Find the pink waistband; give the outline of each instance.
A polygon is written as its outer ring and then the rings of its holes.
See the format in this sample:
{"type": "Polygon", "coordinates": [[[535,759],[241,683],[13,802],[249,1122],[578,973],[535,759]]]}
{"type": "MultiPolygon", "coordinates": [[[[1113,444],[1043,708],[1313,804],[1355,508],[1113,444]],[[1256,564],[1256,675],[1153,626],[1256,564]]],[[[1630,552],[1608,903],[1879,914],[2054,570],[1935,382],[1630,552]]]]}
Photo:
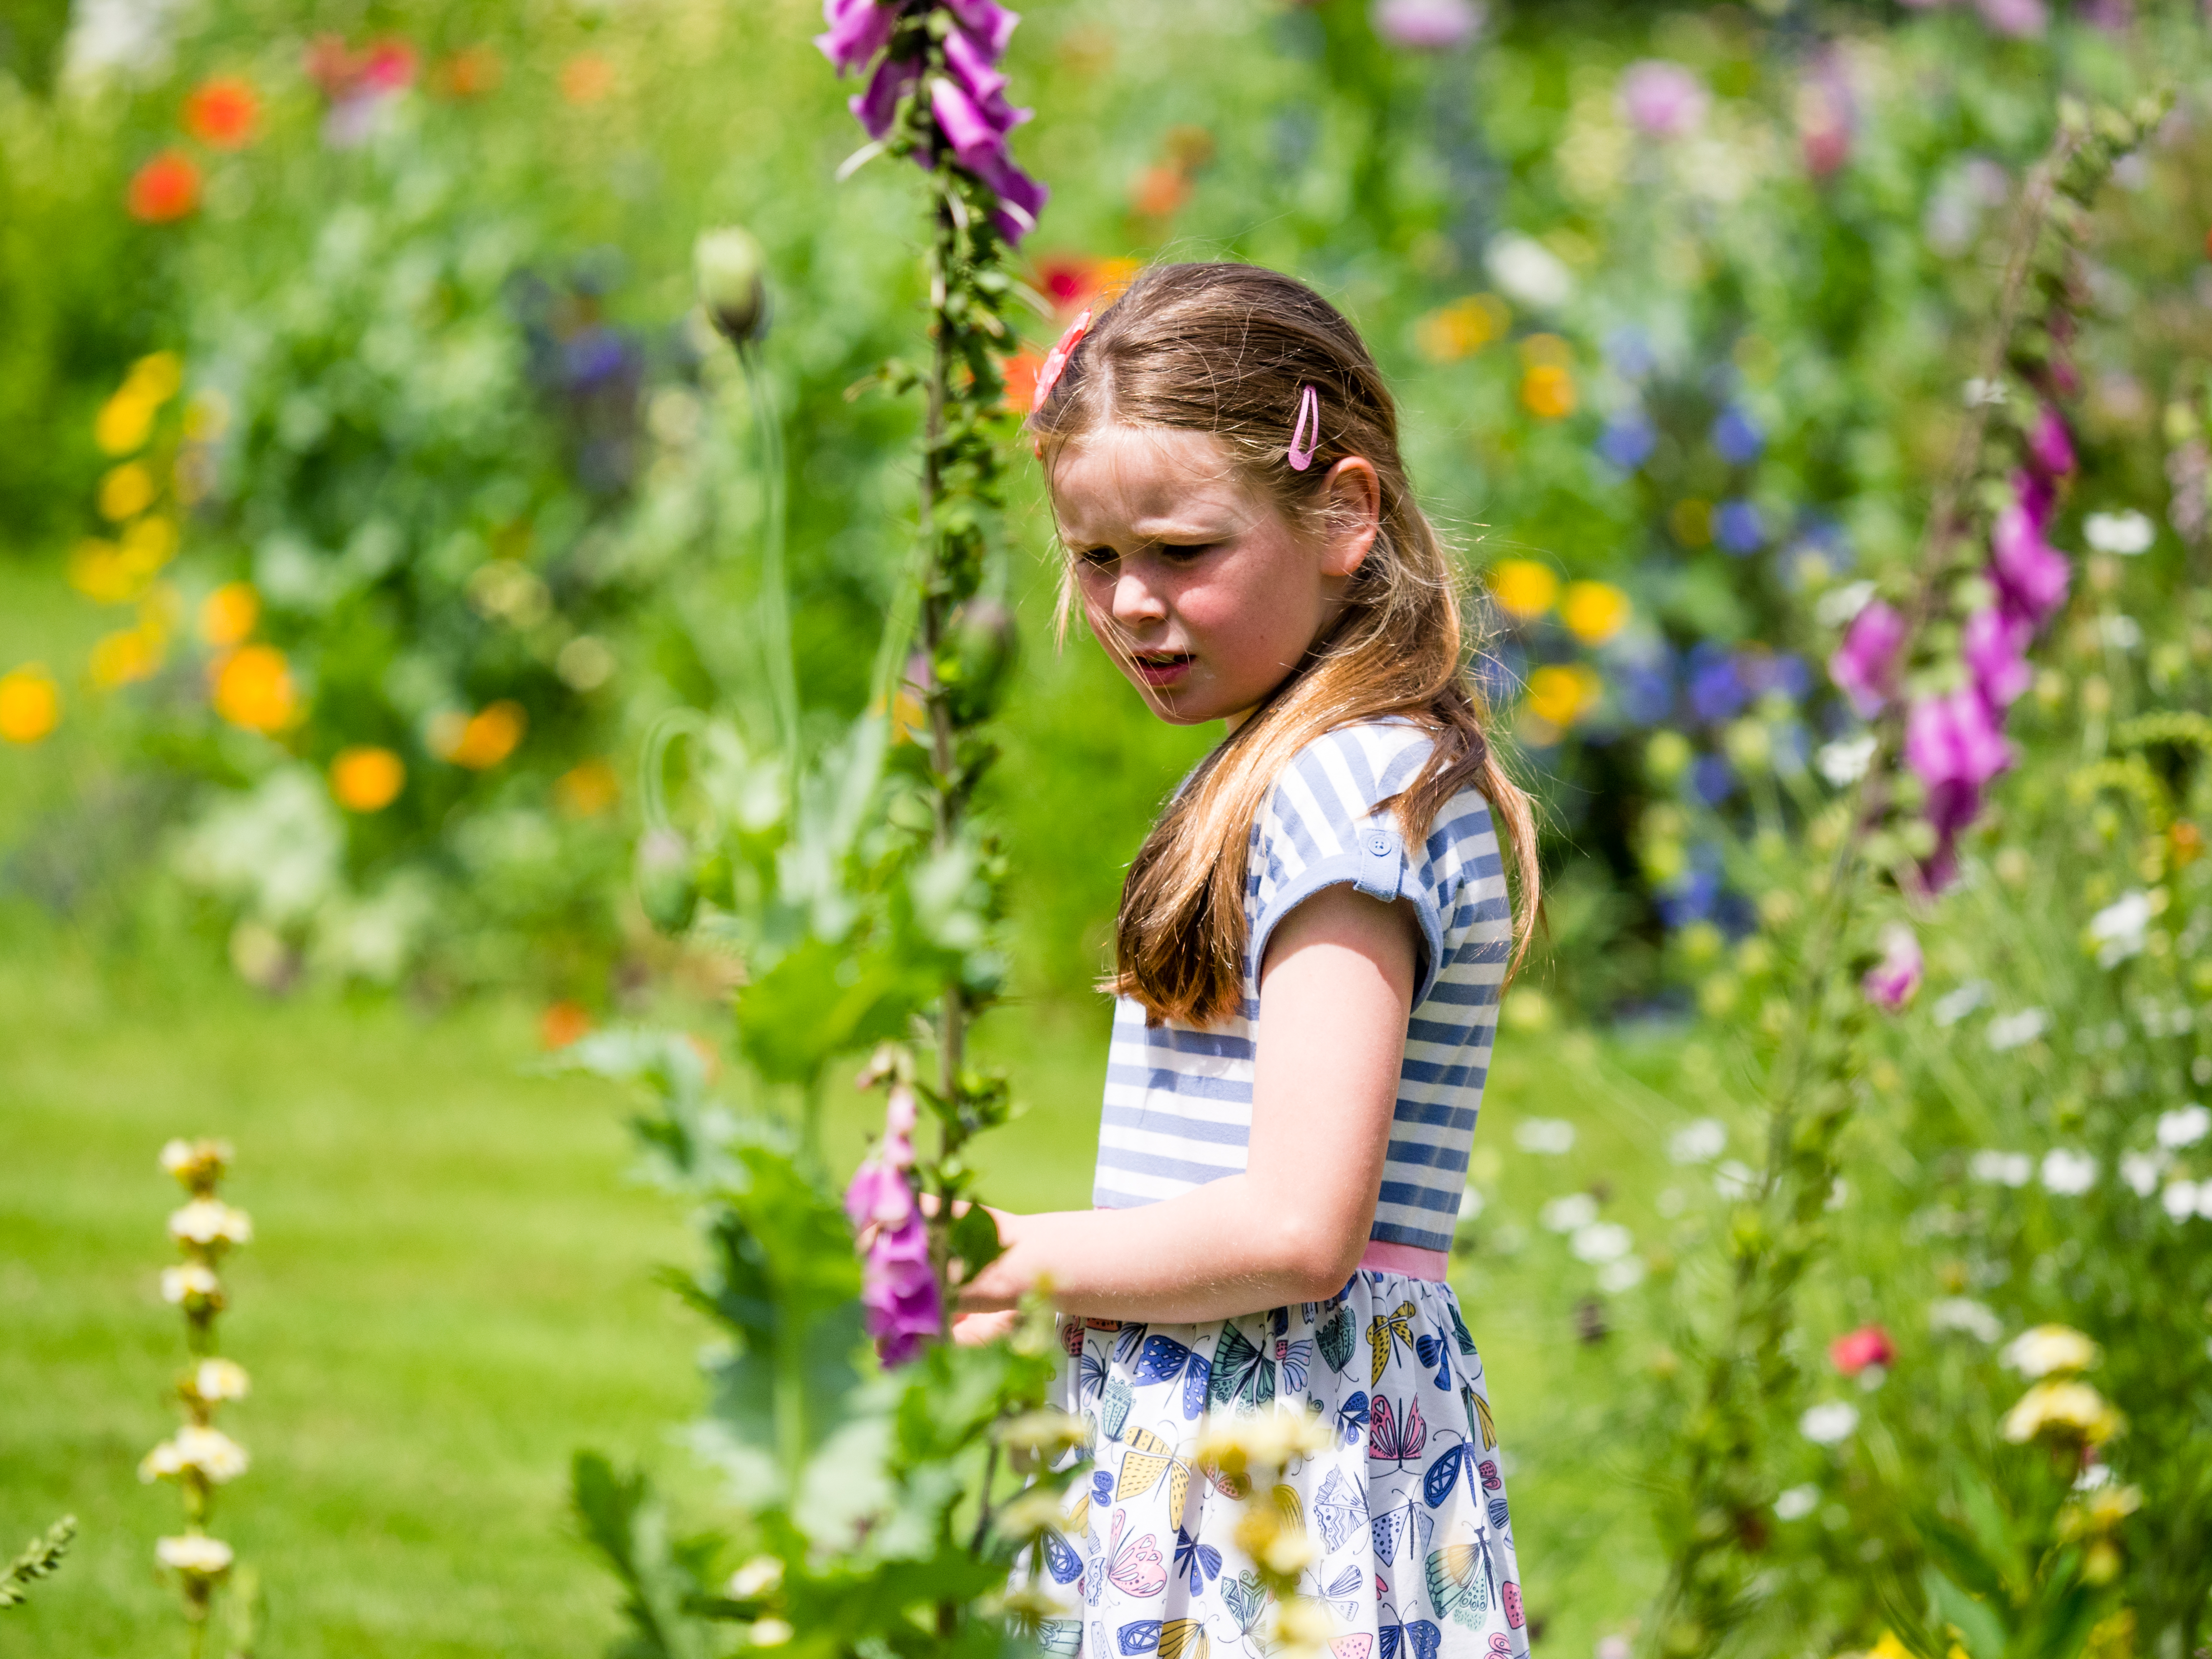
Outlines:
{"type": "Polygon", "coordinates": [[[1362,1270],[1389,1272],[1423,1280],[1443,1282],[1448,1278],[1449,1257],[1446,1252],[1422,1249],[1407,1245],[1370,1239],[1358,1264],[1362,1270]]]}

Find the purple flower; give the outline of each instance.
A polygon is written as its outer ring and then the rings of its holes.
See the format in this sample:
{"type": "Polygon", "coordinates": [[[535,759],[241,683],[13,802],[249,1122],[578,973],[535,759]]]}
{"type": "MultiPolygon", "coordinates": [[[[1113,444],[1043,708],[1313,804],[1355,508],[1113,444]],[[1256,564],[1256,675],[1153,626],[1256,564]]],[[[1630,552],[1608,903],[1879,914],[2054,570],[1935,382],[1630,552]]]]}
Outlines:
{"type": "Polygon", "coordinates": [[[1690,653],[1686,695],[1692,710],[1699,720],[1717,723],[1735,715],[1751,699],[1753,692],[1745,682],[1739,663],[1731,653],[1710,642],[1700,642],[1690,653]]]}
{"type": "Polygon", "coordinates": [[[2028,621],[1996,608],[1984,608],[1969,616],[1964,628],[1961,653],[1976,688],[1994,708],[2006,708],[2028,688],[2033,676],[2024,654],[2033,631],[2028,621]]]}
{"type": "Polygon", "coordinates": [[[1912,928],[1899,922],[1885,927],[1881,937],[1884,954],[1881,962],[1863,976],[1861,988],[1869,1000],[1887,1010],[1896,1011],[1909,1002],[1923,981],[1923,956],[1912,928]]]}
{"type": "Polygon", "coordinates": [[[1756,506],[1749,501],[1739,499],[1723,503],[1715,516],[1714,532],[1717,542],[1726,551],[1741,558],[1757,550],[1765,539],[1764,524],[1756,506]]]}
{"type": "Polygon", "coordinates": [[[1626,471],[1633,471],[1649,459],[1656,446],[1656,432],[1650,421],[1639,410],[1629,410],[1615,416],[1602,431],[1596,446],[1598,452],[1607,461],[1626,471]]]}
{"type": "Polygon", "coordinates": [[[1764,448],[1765,434],[1749,412],[1736,405],[1729,405],[1716,420],[1710,432],[1711,441],[1723,460],[1733,465],[1747,465],[1756,459],[1764,448]]]}
{"type": "Polygon", "coordinates": [[[824,0],[823,13],[828,29],[812,42],[831,63],[841,78],[848,72],[864,68],[889,41],[900,15],[900,6],[878,0],[824,0]]]}
{"type": "Polygon", "coordinates": [[[1376,0],[1371,15],[1376,32],[1393,45],[1414,50],[1446,51],[1460,49],[1470,42],[1481,27],[1484,11],[1472,0],[1376,0]]]}
{"type": "Polygon", "coordinates": [[[945,9],[994,62],[1002,55],[1020,16],[995,3],[995,0],[943,0],[945,9]]]}
{"type": "Polygon", "coordinates": [[[2040,37],[2048,27],[2048,9],[2044,0],[1977,0],[1978,8],[1986,25],[1996,33],[2017,38],[2040,37]]]}
{"type": "Polygon", "coordinates": [[[848,100],[848,108],[872,139],[880,140],[889,134],[899,101],[918,82],[921,66],[917,60],[886,58],[878,65],[863,92],[848,100]]]}
{"type": "Polygon", "coordinates": [[[1631,123],[1650,136],[1667,138],[1680,137],[1696,130],[1703,123],[1710,101],[1706,88],[1694,73],[1682,65],[1667,60],[1646,59],[1630,65],[1621,75],[1617,96],[1621,112],[1631,123]]]}
{"type": "Polygon", "coordinates": [[[1946,885],[1956,870],[1955,839],[1978,816],[1984,785],[2011,764],[2011,756],[1989,703],[1976,688],[1966,687],[1945,696],[1915,702],[1907,714],[1904,759],[1927,787],[1927,815],[1937,835],[1937,846],[1923,867],[1923,876],[1932,890],[1946,885]]]}
{"type": "Polygon", "coordinates": [[[1691,769],[1692,787],[1706,805],[1717,805],[1733,792],[1736,784],[1736,774],[1725,757],[1716,754],[1703,754],[1695,758],[1691,769]]]}
{"type": "Polygon", "coordinates": [[[1862,718],[1871,718],[1895,692],[1894,677],[1899,653],[1905,639],[1906,625],[1902,615],[1879,598],[1866,603],[1849,626],[1838,650],[1828,659],[1830,678],[1845,695],[1862,718]]]}
{"type": "Polygon", "coordinates": [[[2070,581],[2070,568],[2066,558],[2043,538],[2041,516],[2025,502],[2002,511],[1992,527],[1990,573],[2006,611],[2038,628],[2063,604],[2070,581]]]}
{"type": "Polygon", "coordinates": [[[914,1094],[902,1085],[893,1087],[888,1102],[884,1137],[872,1157],[860,1165],[844,1194],[845,1211],[856,1229],[872,1229],[864,1256],[862,1299],[867,1329],[884,1364],[900,1364],[914,1357],[924,1340],[943,1334],[944,1313],[941,1294],[930,1259],[927,1226],[905,1174],[914,1158],[910,1138],[916,1117],[914,1094]]]}
{"type": "Polygon", "coordinates": [[[2054,478],[2073,473],[2077,461],[2069,430],[2057,412],[2046,404],[2040,409],[2037,422],[2027,440],[2030,465],[2045,477],[2054,478]]]}
{"type": "MultiPolygon", "coordinates": [[[[1004,109],[1003,92],[1009,83],[1007,76],[995,68],[995,58],[963,31],[955,30],[947,35],[945,44],[947,64],[969,98],[988,112],[994,103],[1004,109]]],[[[1007,119],[1000,124],[1002,131],[1010,129],[1014,122],[1007,119]]]]}

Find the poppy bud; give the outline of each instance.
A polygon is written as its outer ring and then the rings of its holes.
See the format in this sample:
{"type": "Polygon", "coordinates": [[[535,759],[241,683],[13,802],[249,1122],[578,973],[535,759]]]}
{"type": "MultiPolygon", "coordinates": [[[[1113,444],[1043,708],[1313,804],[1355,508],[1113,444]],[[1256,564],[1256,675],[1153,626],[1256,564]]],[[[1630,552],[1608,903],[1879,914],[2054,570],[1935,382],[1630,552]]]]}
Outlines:
{"type": "Polygon", "coordinates": [[[727,227],[704,232],[695,244],[695,272],[700,297],[715,326],[735,344],[743,344],[765,333],[769,307],[764,279],[765,256],[757,241],[743,228],[727,227]]]}
{"type": "Polygon", "coordinates": [[[635,860],[636,888],[642,908],[654,927],[667,934],[680,933],[690,923],[698,898],[690,849],[682,837],[666,830],[648,830],[637,844],[635,860]]]}

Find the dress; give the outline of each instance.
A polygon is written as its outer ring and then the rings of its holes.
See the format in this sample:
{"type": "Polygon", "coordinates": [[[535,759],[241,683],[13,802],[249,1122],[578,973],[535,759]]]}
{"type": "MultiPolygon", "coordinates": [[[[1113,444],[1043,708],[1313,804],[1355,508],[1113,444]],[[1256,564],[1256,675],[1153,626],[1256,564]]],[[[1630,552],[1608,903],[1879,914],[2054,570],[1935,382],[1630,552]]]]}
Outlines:
{"type": "MultiPolygon", "coordinates": [[[[1066,1612],[1042,1627],[1048,1650],[1087,1659],[1260,1657],[1265,1596],[1232,1535],[1238,1506],[1194,1455],[1211,1414],[1299,1403],[1334,1427],[1332,1448],[1290,1468],[1274,1500],[1303,1522],[1322,1552],[1301,1588],[1332,1609],[1334,1659],[1432,1659],[1528,1655],[1528,1639],[1501,1466],[1480,1360],[1452,1290],[1440,1280],[1363,1265],[1334,1298],[1191,1326],[1063,1317],[1056,1403],[1095,1424],[1094,1470],[1060,1530],[1047,1534],[1030,1576],[1060,1597],[1066,1612]]],[[[1146,1025],[1133,1003],[1116,1008],[1094,1201],[1103,1207],[1140,1206],[1241,1171],[1249,1129],[1257,964],[1273,926],[1308,896],[1334,882],[1409,901],[1420,921],[1424,949],[1372,1239],[1409,1261],[1449,1247],[1511,939],[1510,907],[1487,803],[1471,789],[1444,805],[1422,845],[1402,848],[1392,815],[1373,811],[1413,780],[1430,739],[1409,722],[1391,720],[1338,729],[1302,749],[1277,781],[1251,835],[1246,901],[1250,932],[1243,1013],[1216,1030],[1146,1025]]]]}

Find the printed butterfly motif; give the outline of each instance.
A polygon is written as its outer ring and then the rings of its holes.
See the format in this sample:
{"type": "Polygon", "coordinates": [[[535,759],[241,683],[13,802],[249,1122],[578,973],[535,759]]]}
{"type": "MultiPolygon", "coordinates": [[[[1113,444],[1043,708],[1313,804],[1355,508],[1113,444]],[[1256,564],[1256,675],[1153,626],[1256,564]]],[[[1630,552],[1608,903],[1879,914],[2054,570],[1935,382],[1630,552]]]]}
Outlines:
{"type": "Polygon", "coordinates": [[[1442,1507],[1461,1477],[1464,1474],[1479,1514],[1485,1512],[1474,1450],[1466,1442],[1452,1445],[1431,1464],[1423,1479],[1423,1497],[1430,1508],[1442,1507]]]}
{"type": "Polygon", "coordinates": [[[1090,1518],[1093,1496],[1087,1487],[1079,1492],[1075,1502],[1066,1512],[1062,1530],[1069,1539],[1088,1536],[1090,1530],[1090,1518]]]}
{"type": "Polygon", "coordinates": [[[1358,1597],[1365,1583],[1365,1573],[1358,1565],[1346,1565],[1325,1587],[1321,1585],[1319,1568],[1315,1569],[1313,1575],[1314,1589],[1309,1593],[1328,1602],[1346,1620],[1356,1618],[1358,1612],[1358,1597]]]}
{"type": "Polygon", "coordinates": [[[1072,1358],[1081,1353],[1084,1343],[1085,1323],[1081,1319],[1063,1316],[1059,1322],[1057,1335],[1064,1352],[1072,1358]]]}
{"type": "Polygon", "coordinates": [[[1302,1499],[1295,1488],[1286,1483],[1278,1483],[1270,1489],[1270,1498],[1279,1516],[1285,1530],[1293,1533],[1304,1533],[1308,1529],[1302,1499]]]}
{"type": "Polygon", "coordinates": [[[1182,1407],[1186,1419],[1197,1419],[1206,1408],[1209,1395],[1210,1362],[1184,1345],[1164,1335],[1153,1334],[1145,1338],[1138,1352],[1133,1373],[1134,1382],[1140,1386],[1182,1379],[1182,1407]]]}
{"type": "Polygon", "coordinates": [[[1288,1306],[1281,1306],[1270,1310],[1267,1318],[1270,1336],[1280,1338],[1287,1334],[1290,1316],[1288,1306]]]}
{"type": "Polygon", "coordinates": [[[1083,1594],[1080,1582],[1084,1571],[1084,1561],[1066,1539],[1056,1531],[1048,1530],[1042,1534],[1048,1569],[1055,1582],[1061,1584],[1078,1583],[1078,1595],[1083,1594]]]}
{"type": "Polygon", "coordinates": [[[1043,1651],[1071,1659],[1079,1651],[1081,1642],[1081,1621],[1078,1620],[1051,1620],[1042,1621],[1038,1626],[1036,1640],[1043,1651]]]}
{"type": "Polygon", "coordinates": [[[1278,1340],[1274,1346],[1275,1362],[1279,1369],[1284,1392],[1290,1395],[1303,1392],[1306,1386],[1313,1349],[1311,1340],[1288,1341],[1278,1340]]]}
{"type": "Polygon", "coordinates": [[[1449,1392],[1450,1388],[1450,1351],[1445,1339],[1439,1334],[1423,1333],[1415,1341],[1415,1353],[1419,1364],[1425,1368],[1436,1367],[1436,1386],[1440,1390],[1449,1392]]]}
{"type": "Polygon", "coordinates": [[[1327,1551],[1332,1553],[1339,1550],[1353,1533],[1367,1525],[1369,1513],[1366,1495],[1363,1488],[1340,1468],[1331,1468],[1315,1498],[1314,1507],[1327,1551]]]}
{"type": "Polygon", "coordinates": [[[1082,1349],[1079,1362],[1079,1401],[1096,1400],[1099,1397],[1108,1380],[1109,1370],[1103,1349],[1094,1351],[1086,1344],[1082,1349]]]}
{"type": "Polygon", "coordinates": [[[1222,1558],[1219,1551],[1212,1547],[1200,1543],[1178,1524],[1170,1578],[1188,1578],[1190,1592],[1194,1598],[1202,1593],[1205,1583],[1218,1577],[1222,1558]]]}
{"type": "Polygon", "coordinates": [[[1412,1322],[1417,1311],[1414,1303],[1405,1301],[1390,1315],[1377,1313],[1370,1318],[1366,1336],[1372,1352],[1370,1389],[1379,1382],[1395,1354],[1395,1346],[1401,1342],[1410,1352],[1413,1346],[1412,1322]]]}
{"type": "Polygon", "coordinates": [[[1354,1346],[1354,1322],[1348,1309],[1339,1304],[1331,1318],[1319,1330],[1316,1340],[1322,1357],[1334,1372],[1341,1373],[1350,1362],[1354,1346]]]}
{"type": "Polygon", "coordinates": [[[1274,1400],[1276,1389],[1276,1366],[1235,1324],[1225,1325],[1212,1357],[1211,1382],[1204,1403],[1216,1407],[1234,1401],[1253,1410],[1274,1400]]]}
{"type": "Polygon", "coordinates": [[[1124,1593],[1142,1598],[1159,1594],[1167,1583],[1167,1573],[1152,1533],[1122,1540],[1127,1512],[1116,1509],[1112,1518],[1103,1579],[1124,1593]]]}
{"type": "Polygon", "coordinates": [[[1478,1351],[1454,1297],[1447,1297],[1444,1300],[1453,1326],[1455,1340],[1459,1351],[1464,1356],[1474,1358],[1478,1351]]]}
{"type": "Polygon", "coordinates": [[[1115,1503],[1146,1494],[1164,1478],[1168,1483],[1168,1514],[1171,1518],[1182,1516],[1190,1478],[1190,1465],[1176,1456],[1169,1443],[1147,1430],[1132,1430],[1112,1495],[1115,1503]]]}
{"type": "Polygon", "coordinates": [[[1510,1628],[1520,1629],[1524,1622],[1524,1614],[1519,1587],[1515,1582],[1508,1580],[1499,1586],[1499,1599],[1510,1628]]]}
{"type": "Polygon", "coordinates": [[[1333,1659],[1370,1659],[1375,1645],[1375,1638],[1365,1632],[1334,1638],[1328,1644],[1333,1659]]]}
{"type": "Polygon", "coordinates": [[[1510,1533],[1510,1512],[1505,1500],[1501,1498],[1492,1498],[1487,1504],[1487,1516],[1493,1528],[1510,1533]]]}
{"type": "Polygon", "coordinates": [[[1385,1563],[1395,1561],[1408,1538],[1413,1541],[1409,1553],[1417,1560],[1433,1533],[1434,1521],[1410,1498],[1402,1504],[1374,1516],[1370,1524],[1376,1558],[1385,1563]]]}
{"type": "Polygon", "coordinates": [[[1133,1389],[1127,1378],[1115,1376],[1106,1383],[1101,1397],[1099,1410],[1100,1428],[1109,1441],[1120,1440],[1133,1403],[1133,1389]]]}
{"type": "Polygon", "coordinates": [[[1412,1620],[1382,1624],[1380,1629],[1380,1659],[1437,1659],[1441,1647],[1441,1629],[1435,1622],[1422,1618],[1412,1620]]]}
{"type": "Polygon", "coordinates": [[[1133,1322],[1096,1322],[1098,1328],[1115,1329],[1114,1357],[1117,1364],[1127,1364],[1137,1352],[1146,1334],[1147,1328],[1144,1323],[1133,1322]]]}
{"type": "Polygon", "coordinates": [[[1364,1391],[1354,1390],[1337,1408],[1336,1419],[1344,1443],[1347,1445],[1355,1443],[1367,1428],[1370,1415],[1369,1397],[1364,1391]]]}
{"type": "Polygon", "coordinates": [[[1168,1620],[1139,1620],[1121,1626],[1116,1638],[1120,1654],[1132,1656],[1157,1652],[1164,1659],[1205,1659],[1210,1645],[1200,1620],[1179,1619],[1168,1620]]]}
{"type": "Polygon", "coordinates": [[[1483,1487],[1487,1491],[1497,1492],[1502,1490],[1502,1482],[1495,1462],[1486,1459],[1478,1465],[1478,1470],[1483,1487]]]}
{"type": "Polygon", "coordinates": [[[1494,1421],[1488,1401],[1469,1384],[1462,1388],[1462,1402],[1468,1413],[1469,1438],[1479,1440],[1484,1451],[1492,1449],[1498,1444],[1494,1421]]]}
{"type": "Polygon", "coordinates": [[[1427,1556],[1426,1575],[1431,1601],[1437,1612],[1470,1627],[1479,1628],[1495,1594],[1496,1582],[1486,1533],[1478,1530],[1471,1541],[1449,1544],[1427,1556]]]}
{"type": "Polygon", "coordinates": [[[1249,1634],[1265,1613],[1270,1599],[1255,1571],[1247,1570],[1234,1579],[1223,1579],[1220,1583],[1220,1593],[1225,1609],[1237,1624],[1240,1638],[1249,1634]]]}
{"type": "Polygon", "coordinates": [[[1378,1394],[1373,1397],[1368,1447],[1369,1459],[1376,1462],[1390,1461],[1401,1468],[1407,1462],[1419,1457],[1425,1446],[1429,1430],[1422,1418],[1417,1397],[1407,1401],[1401,1419],[1387,1397],[1378,1394]]]}

